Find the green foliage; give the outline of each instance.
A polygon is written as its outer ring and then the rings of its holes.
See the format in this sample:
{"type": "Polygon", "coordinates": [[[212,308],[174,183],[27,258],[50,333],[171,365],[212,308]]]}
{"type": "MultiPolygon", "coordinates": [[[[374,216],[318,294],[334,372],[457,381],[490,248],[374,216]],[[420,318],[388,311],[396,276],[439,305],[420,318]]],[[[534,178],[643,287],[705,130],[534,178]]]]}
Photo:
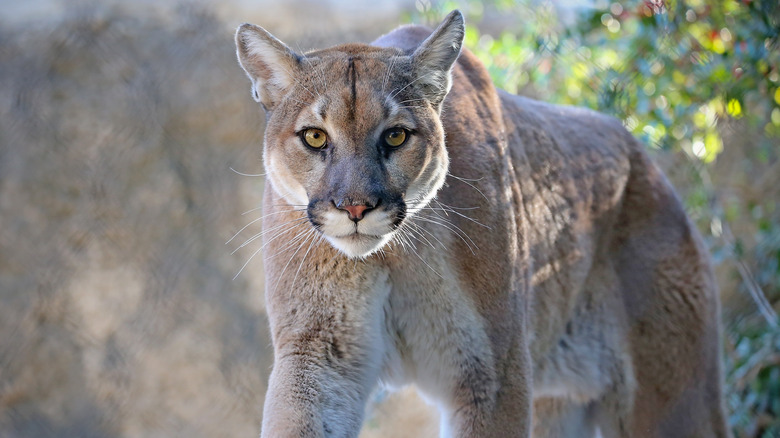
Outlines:
{"type": "MultiPolygon", "coordinates": [[[[776,325],[767,327],[765,321],[751,314],[742,316],[735,321],[726,333],[727,395],[727,404],[730,414],[729,419],[737,437],[752,437],[771,438],[780,437],[780,326],[776,325]]],[[[765,212],[763,208],[753,206],[752,216],[758,227],[756,243],[750,258],[758,261],[753,281],[767,291],[771,291],[770,296],[777,302],[780,289],[780,227],[777,222],[772,220],[772,212],[765,212]]],[[[745,255],[739,254],[734,256],[740,267],[744,267],[745,255]]],[[[742,288],[752,287],[748,284],[741,284],[742,288]]]]}
{"type": "Polygon", "coordinates": [[[776,206],[780,183],[780,4],[777,0],[662,0],[586,1],[576,17],[561,17],[569,12],[556,8],[555,2],[540,0],[447,1],[437,2],[418,0],[418,12],[432,24],[455,7],[467,14],[466,44],[485,64],[499,87],[553,102],[591,107],[621,119],[626,127],[658,153],[673,155],[685,163],[689,174],[682,190],[688,210],[710,243],[716,262],[729,267],[736,289],[751,299],[745,309],[733,311],[725,333],[729,420],[737,437],[780,437],[780,330],[776,312],[780,299],[780,210],[776,206]],[[498,29],[488,27],[495,22],[503,23],[498,29]],[[721,163],[726,155],[735,163],[721,163]],[[729,164],[738,170],[726,173],[729,164]],[[737,191],[739,183],[748,187],[737,191]]]}
{"type": "Polygon", "coordinates": [[[731,425],[737,437],[751,437],[772,438],[780,436],[780,371],[780,331],[776,328],[768,330],[758,324],[742,321],[726,334],[728,342],[726,361],[728,370],[726,400],[731,425]]]}
{"type": "MultiPolygon", "coordinates": [[[[497,84],[508,91],[537,93],[554,102],[588,106],[621,118],[634,133],[655,147],[668,148],[680,146],[700,160],[711,162],[724,148],[716,125],[720,117],[747,117],[773,138],[780,136],[780,51],[778,47],[778,2],[769,0],[717,1],[695,0],[664,2],[654,1],[595,2],[595,7],[584,10],[575,24],[563,27],[553,3],[538,1],[512,2],[498,1],[491,5],[499,12],[516,14],[518,23],[495,36],[480,32],[476,25],[469,24],[466,43],[487,65],[497,84]]],[[[486,9],[481,3],[439,2],[420,9],[430,17],[455,7],[464,7],[478,24],[486,9]]]]}

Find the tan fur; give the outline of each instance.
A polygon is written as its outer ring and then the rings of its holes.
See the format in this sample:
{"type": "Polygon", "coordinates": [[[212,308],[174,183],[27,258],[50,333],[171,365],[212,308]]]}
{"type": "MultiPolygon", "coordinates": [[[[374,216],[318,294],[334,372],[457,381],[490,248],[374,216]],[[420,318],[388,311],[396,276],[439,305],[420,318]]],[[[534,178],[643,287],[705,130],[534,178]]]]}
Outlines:
{"type": "Polygon", "coordinates": [[[357,436],[367,397],[378,382],[393,386],[413,383],[441,409],[443,437],[587,437],[600,432],[603,437],[728,437],[722,411],[717,293],[704,246],[667,181],[618,121],[588,110],[551,105],[497,91],[477,58],[462,50],[463,19],[456,11],[434,33],[419,27],[403,27],[369,45],[352,44],[297,56],[259,27],[244,24],[237,32],[239,60],[253,81],[253,91],[269,112],[264,154],[269,179],[264,204],[266,295],[275,354],[263,418],[263,437],[357,436]],[[413,137],[395,151],[376,146],[384,128],[413,125],[413,137]],[[325,151],[310,150],[295,133],[309,126],[325,130],[331,143],[325,151]],[[337,206],[344,202],[377,207],[354,225],[337,206]],[[360,233],[341,238],[342,230],[360,233]],[[389,221],[402,219],[397,229],[389,221]]]}

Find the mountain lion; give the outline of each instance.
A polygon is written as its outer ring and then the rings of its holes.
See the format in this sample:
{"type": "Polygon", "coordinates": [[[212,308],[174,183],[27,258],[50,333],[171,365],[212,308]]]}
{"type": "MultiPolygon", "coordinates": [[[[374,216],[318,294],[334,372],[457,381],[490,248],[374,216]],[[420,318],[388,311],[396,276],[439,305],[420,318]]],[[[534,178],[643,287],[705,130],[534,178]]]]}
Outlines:
{"type": "Polygon", "coordinates": [[[453,11],[435,31],[405,25],[369,44],[348,44],[298,55],[259,26],[243,24],[236,33],[239,62],[252,81],[252,94],[268,113],[263,155],[269,183],[264,193],[263,256],[267,277],[266,297],[275,357],[264,407],[262,437],[357,437],[368,396],[379,382],[395,387],[412,382],[441,412],[441,437],[728,437],[722,409],[718,298],[706,250],[669,183],[619,121],[589,110],[546,104],[497,90],[477,58],[462,47],[465,26],[461,12],[453,11]]]}

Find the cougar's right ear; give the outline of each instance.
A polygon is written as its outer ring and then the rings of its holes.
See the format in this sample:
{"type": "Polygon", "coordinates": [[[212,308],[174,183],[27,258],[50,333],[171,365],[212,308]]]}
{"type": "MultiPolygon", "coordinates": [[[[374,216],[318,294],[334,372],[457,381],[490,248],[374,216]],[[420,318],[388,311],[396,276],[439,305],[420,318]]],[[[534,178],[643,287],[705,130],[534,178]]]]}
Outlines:
{"type": "Polygon", "coordinates": [[[442,102],[451,88],[451,70],[461,51],[465,34],[465,25],[463,16],[460,11],[454,9],[437,28],[412,54],[417,86],[422,89],[426,97],[440,110],[442,102]]]}
{"type": "Polygon", "coordinates": [[[295,76],[298,72],[300,57],[283,43],[261,27],[246,23],[238,27],[235,37],[236,41],[238,61],[252,82],[252,94],[255,100],[261,103],[268,110],[272,110],[295,80],[295,76]]]}

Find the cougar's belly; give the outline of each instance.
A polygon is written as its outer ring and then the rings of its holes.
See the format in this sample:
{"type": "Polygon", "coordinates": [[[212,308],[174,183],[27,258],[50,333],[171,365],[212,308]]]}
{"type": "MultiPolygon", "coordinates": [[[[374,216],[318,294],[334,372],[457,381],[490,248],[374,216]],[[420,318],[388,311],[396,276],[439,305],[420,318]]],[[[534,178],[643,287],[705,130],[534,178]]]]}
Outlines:
{"type": "MultiPolygon", "coordinates": [[[[533,357],[534,369],[534,398],[559,397],[583,403],[598,399],[618,380],[632,388],[634,377],[628,343],[625,312],[620,295],[619,283],[611,262],[608,258],[596,255],[595,260],[585,280],[571,297],[574,305],[561,311],[555,333],[538,333],[532,341],[532,351],[537,355],[533,357]]],[[[540,286],[534,291],[538,303],[542,294],[553,292],[540,286]]],[[[533,320],[540,321],[544,315],[535,314],[533,320]]]]}

